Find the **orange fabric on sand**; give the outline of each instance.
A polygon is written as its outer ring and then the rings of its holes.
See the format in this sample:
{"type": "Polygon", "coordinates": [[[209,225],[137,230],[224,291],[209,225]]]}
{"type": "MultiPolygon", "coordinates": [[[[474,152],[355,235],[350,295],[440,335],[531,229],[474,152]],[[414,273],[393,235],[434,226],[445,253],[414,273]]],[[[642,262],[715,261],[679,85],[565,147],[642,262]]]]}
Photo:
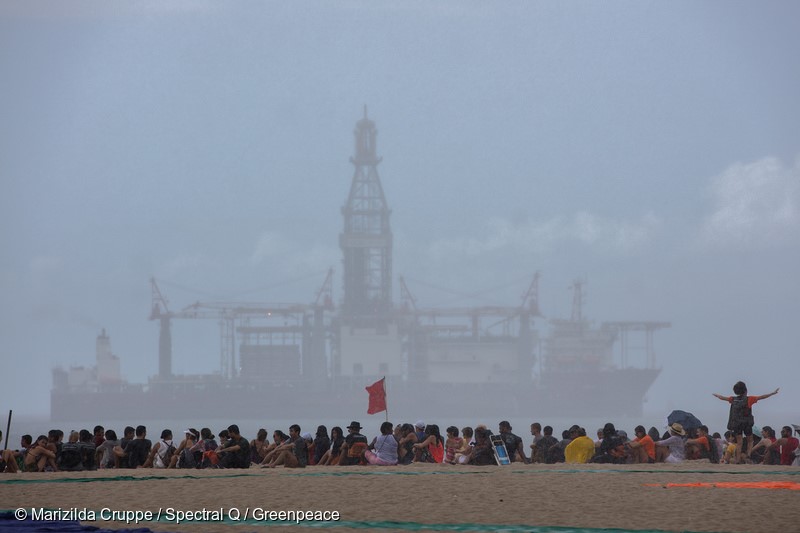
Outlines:
{"type": "Polygon", "coordinates": [[[739,482],[691,483],[678,483],[656,484],[647,484],[644,486],[654,486],[668,488],[735,488],[758,489],[787,490],[800,490],[800,483],[796,482],[780,481],[766,481],[762,482],[739,482]]]}

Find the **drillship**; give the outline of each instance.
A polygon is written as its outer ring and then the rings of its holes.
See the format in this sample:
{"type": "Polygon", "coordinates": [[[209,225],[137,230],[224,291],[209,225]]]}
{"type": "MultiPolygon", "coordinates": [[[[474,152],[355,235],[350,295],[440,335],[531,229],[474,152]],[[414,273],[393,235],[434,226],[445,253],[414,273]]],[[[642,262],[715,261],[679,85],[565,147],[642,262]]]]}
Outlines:
{"type": "Polygon", "coordinates": [[[130,383],[121,378],[120,359],[111,352],[110,338],[104,329],[97,338],[95,366],[54,369],[51,396],[52,421],[154,419],[169,406],[169,418],[205,419],[266,417],[278,405],[282,418],[350,419],[366,411],[365,387],[384,377],[389,401],[395,412],[454,417],[473,416],[514,417],[537,413],[541,416],[616,416],[641,414],[645,395],[659,373],[653,349],[653,332],[671,324],[651,321],[606,322],[596,326],[582,316],[583,282],[574,282],[571,318],[544,320],[538,308],[539,273],[535,273],[519,305],[452,308],[421,308],[403,278],[399,277],[400,303],[393,302],[391,215],[378,174],[377,129],[364,108],[364,117],[356,123],[354,169],[349,194],[341,210],[344,224],[339,242],[343,257],[343,298],[334,306],[332,268],[310,303],[277,305],[237,302],[196,302],[178,311],[170,310],[156,279],[150,279],[152,300],[150,319],[159,324],[158,372],[145,383],[130,383]],[[220,370],[211,374],[177,375],[172,370],[172,322],[181,319],[211,319],[220,325],[220,370]],[[645,336],[646,367],[633,367],[627,362],[630,335],[645,336]],[[536,325],[550,326],[541,336],[536,325]]]}

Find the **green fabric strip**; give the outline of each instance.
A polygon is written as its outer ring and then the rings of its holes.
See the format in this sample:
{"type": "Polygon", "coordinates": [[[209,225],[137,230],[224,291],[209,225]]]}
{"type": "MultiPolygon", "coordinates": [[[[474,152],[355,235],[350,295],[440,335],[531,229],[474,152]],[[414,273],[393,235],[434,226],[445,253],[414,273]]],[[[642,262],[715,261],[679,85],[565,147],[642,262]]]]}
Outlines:
{"type": "MultiPolygon", "coordinates": [[[[591,470],[572,469],[568,470],[513,470],[512,474],[547,474],[551,473],[568,474],[624,474],[635,473],[658,474],[688,474],[763,475],[800,475],[800,470],[746,471],[704,470],[644,470],[600,469],[591,470]]],[[[210,476],[197,476],[193,475],[175,476],[127,476],[71,478],[11,479],[0,480],[0,485],[55,483],[79,483],[125,481],[139,481],[181,479],[205,479],[247,477],[260,477],[262,474],[247,474],[246,473],[210,476]]],[[[346,471],[281,474],[286,477],[367,476],[391,476],[398,475],[407,476],[430,475],[484,475],[492,472],[490,471],[365,471],[346,471]]]]}

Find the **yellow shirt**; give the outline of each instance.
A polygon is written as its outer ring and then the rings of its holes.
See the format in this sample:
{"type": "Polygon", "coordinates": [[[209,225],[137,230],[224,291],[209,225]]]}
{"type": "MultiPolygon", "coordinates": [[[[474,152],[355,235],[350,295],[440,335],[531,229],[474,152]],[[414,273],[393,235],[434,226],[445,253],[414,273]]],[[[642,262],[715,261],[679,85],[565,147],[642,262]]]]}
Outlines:
{"type": "Polygon", "coordinates": [[[573,440],[565,449],[565,459],[567,463],[587,463],[595,454],[595,449],[594,442],[586,436],[580,436],[573,440]]]}

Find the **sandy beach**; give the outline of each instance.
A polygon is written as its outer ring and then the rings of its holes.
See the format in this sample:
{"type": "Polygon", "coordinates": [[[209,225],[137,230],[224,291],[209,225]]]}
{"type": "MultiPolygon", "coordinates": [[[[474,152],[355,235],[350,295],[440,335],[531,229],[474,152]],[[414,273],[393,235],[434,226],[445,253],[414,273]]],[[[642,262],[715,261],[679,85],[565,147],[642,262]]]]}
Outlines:
{"type": "MultiPolygon", "coordinates": [[[[444,530],[497,531],[502,524],[510,532],[543,527],[608,528],[635,530],[727,532],[797,531],[800,518],[800,490],[778,489],[699,487],[674,487],[667,484],[750,482],[800,482],[800,469],[754,465],[714,465],[703,461],[676,465],[514,465],[507,467],[459,467],[443,465],[414,465],[403,467],[310,467],[302,470],[252,468],[248,470],[114,470],[80,473],[17,474],[0,476],[1,508],[85,509],[96,513],[96,522],[84,522],[107,528],[133,528],[137,525],[101,520],[100,510],[161,512],[161,522],[144,522],[137,526],[172,532],[206,531],[213,532],[274,530],[295,530],[299,527],[267,521],[261,514],[267,510],[338,511],[340,522],[322,526],[340,531],[444,530]],[[207,518],[198,522],[175,523],[177,512],[204,511],[207,518]]],[[[317,521],[305,525],[321,526],[317,521]]]]}

